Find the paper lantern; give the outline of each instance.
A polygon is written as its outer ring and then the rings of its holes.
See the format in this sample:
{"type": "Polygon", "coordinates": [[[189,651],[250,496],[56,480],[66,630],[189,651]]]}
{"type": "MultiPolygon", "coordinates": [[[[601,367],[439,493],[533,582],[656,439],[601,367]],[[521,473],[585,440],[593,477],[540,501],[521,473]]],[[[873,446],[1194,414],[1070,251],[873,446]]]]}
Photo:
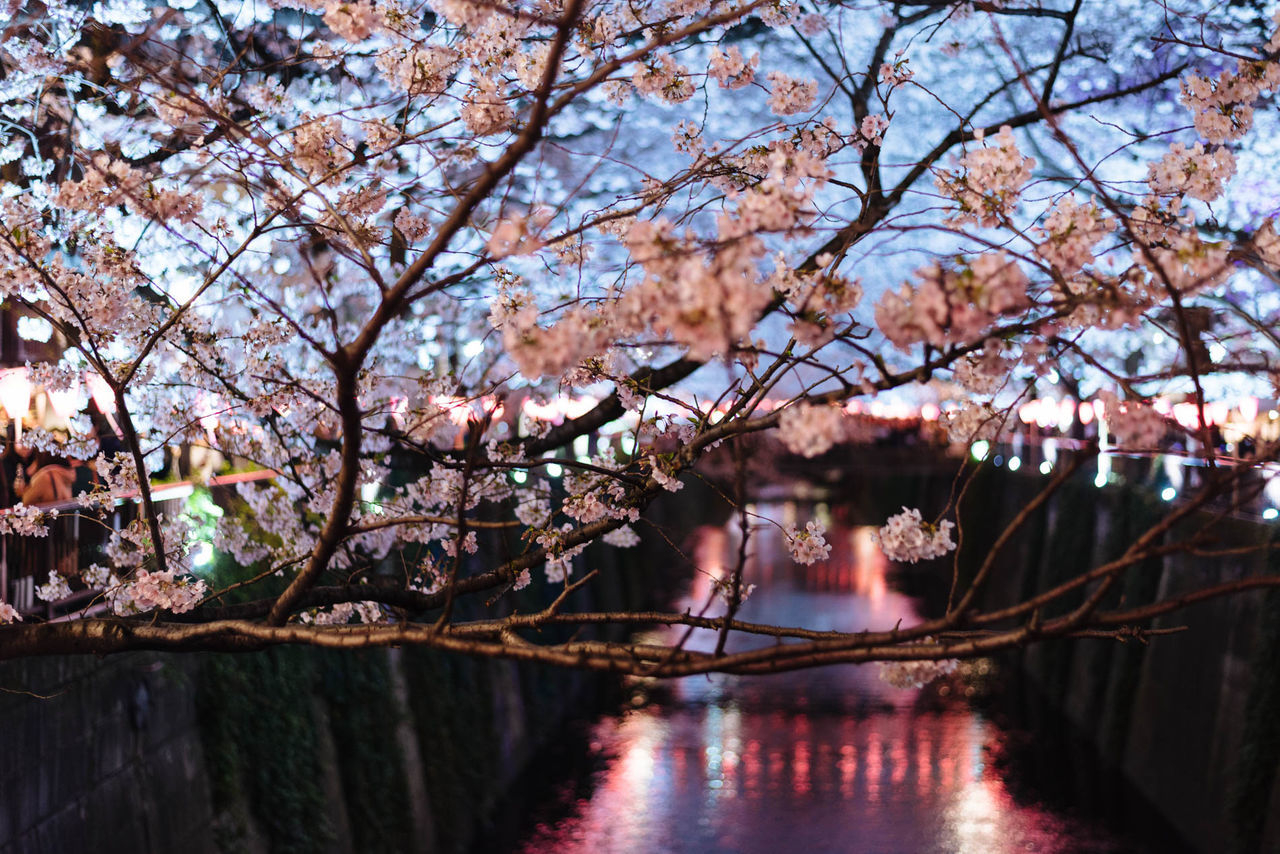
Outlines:
{"type": "Polygon", "coordinates": [[[15,441],[20,443],[21,435],[22,419],[29,409],[32,387],[26,367],[0,370],[0,401],[9,417],[15,421],[15,441]]]}

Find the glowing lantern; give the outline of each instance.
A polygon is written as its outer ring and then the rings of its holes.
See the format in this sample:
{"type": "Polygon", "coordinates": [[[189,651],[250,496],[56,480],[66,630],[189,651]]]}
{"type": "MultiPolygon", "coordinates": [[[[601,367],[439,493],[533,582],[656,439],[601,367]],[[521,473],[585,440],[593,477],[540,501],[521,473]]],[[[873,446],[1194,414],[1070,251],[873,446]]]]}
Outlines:
{"type": "Polygon", "coordinates": [[[1064,398],[1058,405],[1057,421],[1060,428],[1065,431],[1071,428],[1076,412],[1076,404],[1071,398],[1064,398]]]}
{"type": "Polygon", "coordinates": [[[1181,426],[1188,430],[1196,430],[1200,428],[1200,421],[1197,407],[1194,403],[1186,402],[1182,402],[1174,405],[1173,410],[1174,417],[1181,426]]]}
{"type": "Polygon", "coordinates": [[[46,396],[56,416],[61,419],[66,419],[79,411],[83,406],[86,399],[82,385],[78,381],[66,390],[46,390],[46,396]]]}
{"type": "Polygon", "coordinates": [[[116,409],[115,396],[106,380],[98,374],[90,372],[86,374],[86,378],[92,398],[99,411],[105,414],[114,413],[116,409]]]}
{"type": "Polygon", "coordinates": [[[11,368],[0,372],[0,401],[9,417],[15,421],[15,442],[20,444],[21,438],[22,419],[29,409],[32,386],[26,368],[11,368]]]}
{"type": "Polygon", "coordinates": [[[1037,426],[1044,428],[1055,427],[1057,423],[1057,403],[1050,398],[1039,400],[1033,402],[1036,406],[1036,415],[1035,419],[1037,426]]]}

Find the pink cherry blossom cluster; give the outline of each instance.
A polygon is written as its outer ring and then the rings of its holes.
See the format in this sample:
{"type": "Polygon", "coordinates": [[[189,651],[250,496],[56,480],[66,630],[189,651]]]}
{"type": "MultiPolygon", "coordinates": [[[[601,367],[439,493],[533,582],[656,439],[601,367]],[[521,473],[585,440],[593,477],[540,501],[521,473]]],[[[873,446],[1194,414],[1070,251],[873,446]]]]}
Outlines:
{"type": "Polygon", "coordinates": [[[147,612],[158,609],[178,613],[183,613],[194,609],[208,593],[208,587],[205,581],[191,576],[176,576],[174,571],[152,572],[145,569],[138,569],[133,582],[124,582],[107,590],[106,595],[114,614],[121,616],[147,612]]]}
{"type": "Polygon", "coordinates": [[[952,674],[958,668],[958,661],[953,658],[935,661],[919,660],[885,661],[879,663],[879,678],[891,686],[901,689],[920,689],[939,678],[952,674]]]}
{"type": "Polygon", "coordinates": [[[803,530],[797,530],[793,524],[787,524],[783,531],[787,547],[794,561],[800,564],[809,565],[821,560],[826,560],[830,554],[831,546],[825,540],[826,528],[819,522],[811,519],[803,530]]]}
{"type": "Polygon", "coordinates": [[[689,100],[695,91],[691,81],[689,69],[679,64],[669,53],[661,52],[653,55],[645,62],[639,65],[632,76],[631,81],[637,92],[643,95],[656,97],[668,103],[679,103],[689,100]]]}
{"type": "Polygon", "coordinates": [[[34,593],[37,599],[47,602],[55,602],[69,597],[72,593],[68,580],[56,571],[49,571],[47,583],[36,586],[34,593]]]}
{"type": "Polygon", "coordinates": [[[97,154],[84,167],[84,177],[78,181],[64,181],[59,187],[55,202],[59,207],[70,210],[100,213],[110,205],[117,204],[125,199],[139,197],[146,177],[123,161],[113,160],[104,154],[97,154]]]}
{"type": "Polygon", "coordinates": [[[1269,219],[1258,229],[1253,238],[1252,245],[1260,260],[1274,268],[1280,268],[1280,232],[1277,231],[1275,219],[1269,219]]]}
{"type": "MultiPolygon", "coordinates": [[[[570,473],[565,479],[565,488],[568,494],[561,506],[561,512],[573,519],[584,524],[603,519],[622,519],[632,523],[639,519],[639,510],[633,503],[628,502],[626,490],[617,479],[601,475],[597,472],[570,473]]],[[[607,453],[593,457],[591,463],[599,470],[617,470],[617,463],[610,448],[607,453]]]]}
{"type": "Polygon", "coordinates": [[[664,467],[664,463],[653,456],[649,456],[650,473],[654,480],[668,492],[676,492],[683,488],[684,484],[676,477],[669,473],[664,467]]]}
{"type": "Polygon", "coordinates": [[[389,48],[379,53],[376,62],[377,68],[387,82],[411,96],[424,96],[433,97],[443,94],[448,87],[451,75],[458,69],[462,58],[459,52],[451,48],[438,45],[406,45],[389,48]]]}
{"type": "Polygon", "coordinates": [[[919,281],[914,287],[905,283],[899,292],[887,291],[875,308],[876,322],[887,338],[902,350],[923,341],[936,346],[980,338],[999,317],[1025,309],[1031,305],[1028,294],[1029,280],[1018,264],[1001,251],[976,256],[970,263],[956,266],[931,265],[918,272],[919,281]]]}
{"type": "Polygon", "coordinates": [[[955,524],[945,520],[936,524],[923,521],[919,510],[903,507],[903,512],[889,518],[885,526],[872,534],[872,538],[890,560],[913,563],[943,556],[956,547],[951,537],[955,524]]]}
{"type": "Polygon", "coordinates": [[[503,342],[508,355],[515,363],[523,376],[534,379],[544,376],[563,374],[581,361],[597,354],[607,346],[613,326],[599,308],[579,307],[564,312],[551,326],[537,326],[537,308],[531,304],[521,308],[502,324],[503,342]]]}
{"type": "Polygon", "coordinates": [[[735,174],[710,176],[711,183],[727,192],[736,192],[754,186],[780,166],[783,173],[823,180],[830,176],[825,161],[848,146],[860,151],[862,147],[855,134],[847,139],[839,131],[835,120],[829,116],[818,122],[807,123],[791,129],[789,137],[773,140],[763,146],[753,147],[738,155],[721,155],[721,162],[732,167],[735,174]]]}
{"type": "MultiPolygon", "coordinates": [[[[734,587],[732,575],[718,579],[713,582],[714,591],[717,599],[726,606],[732,605],[733,599],[734,587]]],[[[738,605],[745,603],[756,589],[757,585],[753,583],[749,584],[738,583],[738,605]]]]}
{"type": "Polygon", "coordinates": [[[915,74],[908,66],[909,60],[902,57],[901,50],[892,63],[882,63],[878,71],[878,75],[881,82],[890,86],[897,86],[912,80],[915,74]]]}
{"type": "Polygon", "coordinates": [[[383,26],[383,18],[371,0],[331,0],[326,4],[323,18],[324,22],[333,32],[349,42],[356,43],[366,40],[378,29],[383,26]]]}
{"type": "Polygon", "coordinates": [[[340,167],[350,160],[349,151],[353,147],[343,132],[341,121],[338,117],[306,117],[296,128],[292,137],[292,161],[312,179],[323,178],[336,181],[340,167]]]}
{"type": "Polygon", "coordinates": [[[1009,384],[1012,370],[1017,363],[1015,359],[1007,358],[1001,342],[989,338],[982,351],[959,360],[954,364],[953,371],[954,380],[965,389],[978,395],[991,395],[1009,384]]]}
{"type": "Polygon", "coordinates": [[[23,621],[20,612],[10,604],[0,599],[0,625],[23,621]]]}
{"type": "Polygon", "coordinates": [[[68,430],[55,432],[41,428],[34,428],[23,432],[23,444],[35,451],[45,451],[61,457],[88,460],[96,456],[101,448],[96,436],[88,428],[81,432],[71,425],[68,430]]]}
{"type": "Polygon", "coordinates": [[[889,125],[888,119],[881,115],[866,115],[859,125],[858,130],[860,138],[857,144],[860,149],[865,144],[880,146],[883,142],[883,134],[889,125]]]}
{"type": "MultiPolygon", "coordinates": [[[[475,554],[478,549],[478,539],[476,531],[472,530],[467,532],[461,539],[462,551],[467,554],[475,554]]],[[[458,557],[459,537],[451,535],[446,535],[440,540],[444,553],[449,557],[458,557]]]]}
{"type": "Polygon", "coordinates": [[[995,145],[985,144],[983,128],[974,132],[975,141],[983,144],[959,158],[956,170],[939,172],[936,183],[941,192],[959,203],[961,209],[947,221],[954,225],[976,223],[984,227],[995,227],[1005,222],[1018,205],[1022,188],[1031,178],[1035,160],[1020,153],[1010,126],[1002,126],[995,138],[995,145]]]}
{"type": "MultiPolygon", "coordinates": [[[[789,330],[799,343],[812,348],[818,348],[833,339],[840,321],[839,315],[846,315],[859,305],[863,294],[863,289],[860,280],[847,278],[837,274],[823,274],[803,275],[787,266],[780,255],[777,268],[771,278],[774,289],[788,296],[788,305],[792,307],[793,316],[789,330]]],[[[823,256],[818,259],[819,266],[830,262],[830,257],[823,256]]]]}
{"type": "Polygon", "coordinates": [[[640,537],[630,525],[624,525],[612,531],[603,536],[602,541],[609,545],[620,548],[630,548],[640,544],[640,537]]]}
{"type": "Polygon", "coordinates": [[[478,82],[460,112],[460,116],[469,131],[477,137],[493,136],[507,131],[514,120],[516,114],[499,91],[497,83],[488,78],[482,78],[478,82]]]}
{"type": "Polygon", "coordinates": [[[845,438],[845,416],[842,407],[827,405],[813,405],[801,402],[786,408],[780,416],[778,424],[778,437],[790,452],[809,458],[820,455],[845,438]]]}
{"type": "Polygon", "coordinates": [[[540,218],[523,214],[515,214],[499,220],[491,235],[487,247],[494,261],[517,255],[532,254],[544,245],[544,242],[536,233],[540,218]]]}
{"type": "Polygon", "coordinates": [[[1168,153],[1158,162],[1150,164],[1148,182],[1152,191],[1158,195],[1187,195],[1206,202],[1215,200],[1222,194],[1225,183],[1235,174],[1236,164],[1234,155],[1224,147],[1207,148],[1198,141],[1189,148],[1180,143],[1173,143],[1168,153]]]}
{"type": "Polygon", "coordinates": [[[409,212],[407,208],[402,208],[396,215],[393,221],[394,225],[404,236],[409,243],[415,243],[431,232],[432,224],[430,218],[422,214],[416,214],[409,212]]]}
{"type": "Polygon", "coordinates": [[[1117,443],[1128,448],[1158,448],[1169,430],[1170,422],[1152,407],[1139,401],[1119,399],[1115,393],[1108,391],[1099,392],[1098,399],[1103,402],[1106,424],[1117,443]]]}
{"type": "Polygon", "coordinates": [[[556,530],[542,530],[535,537],[535,542],[546,550],[547,557],[543,572],[549,583],[564,583],[573,572],[573,560],[586,549],[585,543],[565,548],[563,536],[573,530],[573,526],[567,523],[556,530]]]}
{"type": "Polygon", "coordinates": [[[1010,414],[1006,411],[997,409],[987,402],[965,400],[957,408],[946,410],[940,415],[939,420],[946,430],[950,441],[958,443],[968,444],[981,439],[990,441],[1000,438],[1007,433],[1010,427],[1010,414]]]}
{"type": "Polygon", "coordinates": [[[645,272],[645,279],[628,290],[617,303],[620,326],[611,331],[636,333],[648,326],[687,347],[691,358],[704,359],[727,351],[749,334],[773,296],[768,277],[760,274],[759,262],[768,252],[763,236],[780,233],[796,238],[813,216],[813,195],[830,174],[823,162],[800,151],[773,150],[768,156],[768,177],[748,189],[728,194],[733,207],[716,216],[716,243],[705,247],[691,230],[680,236],[666,218],[636,221],[629,227],[624,243],[645,272]]]}
{"type": "Polygon", "coordinates": [[[496,5],[480,0],[431,0],[430,7],[452,24],[479,31],[494,16],[496,5]]]}
{"type": "Polygon", "coordinates": [[[548,558],[545,564],[544,571],[547,582],[553,584],[564,584],[572,574],[572,560],[562,555],[548,558]]]}
{"type": "Polygon", "coordinates": [[[1064,275],[1073,275],[1095,260],[1095,246],[1116,228],[1116,219],[1102,215],[1093,201],[1081,206],[1072,196],[1064,196],[1050,211],[1043,224],[1038,230],[1045,240],[1035,248],[1037,253],[1064,275]]]}
{"type": "MultiPolygon", "coordinates": [[[[111,532],[105,547],[106,555],[114,566],[123,569],[140,566],[155,552],[150,526],[140,517],[123,528],[111,532]]],[[[188,529],[187,524],[181,516],[166,517],[162,514],[159,520],[166,556],[181,560],[185,555],[188,547],[186,534],[188,529]]]]}
{"type": "MultiPolygon", "coordinates": [[[[1143,310],[1168,298],[1169,290],[1192,294],[1225,281],[1233,271],[1228,244],[1223,241],[1206,241],[1194,227],[1195,217],[1191,211],[1183,209],[1183,196],[1179,193],[1162,197],[1150,194],[1130,215],[1127,224],[1129,232],[1143,244],[1143,250],[1134,254],[1135,265],[1123,275],[1122,284],[1131,291],[1131,303],[1122,322],[1135,321],[1143,310]]],[[[1086,321],[1112,328],[1119,326],[1106,318],[1089,317],[1086,321]]],[[[1124,311],[1127,307],[1117,305],[1107,306],[1105,300],[1093,299],[1099,306],[1124,311]]],[[[1082,283],[1081,288],[1086,295],[1090,288],[1082,283]]],[[[1202,165],[1191,168],[1198,172],[1202,165]]]]}
{"type": "Polygon", "coordinates": [[[57,509],[45,510],[20,503],[0,513],[0,534],[14,534],[22,536],[39,537],[46,537],[49,533],[47,522],[58,517],[57,509]]]}
{"type": "Polygon", "coordinates": [[[382,605],[375,601],[368,600],[364,601],[337,603],[329,608],[303,612],[299,617],[300,623],[321,626],[339,626],[349,624],[354,617],[359,624],[373,624],[385,622],[387,618],[382,605]]]}
{"type": "Polygon", "coordinates": [[[1191,75],[1181,81],[1182,103],[1192,112],[1196,129],[1210,144],[1222,144],[1240,139],[1253,126],[1253,105],[1262,95],[1280,88],[1280,64],[1274,62],[1240,59],[1235,72],[1223,71],[1216,79],[1191,75]]]}
{"type": "Polygon", "coordinates": [[[122,204],[143,217],[163,222],[192,223],[203,207],[202,197],[150,177],[144,172],[120,160],[110,158],[104,154],[95,154],[84,170],[84,177],[78,181],[65,181],[59,185],[55,201],[58,206],[68,210],[97,215],[103,213],[109,206],[122,204]]]}
{"type": "Polygon", "coordinates": [[[119,583],[118,579],[108,568],[95,563],[82,571],[81,578],[89,589],[104,590],[119,583]]]}
{"type": "Polygon", "coordinates": [[[732,46],[723,52],[718,47],[712,50],[708,72],[722,88],[735,89],[747,86],[754,80],[755,70],[760,64],[760,53],[755,54],[748,60],[744,59],[738,47],[732,46]]]}
{"type": "Polygon", "coordinates": [[[783,116],[805,111],[811,108],[816,100],[818,89],[816,81],[791,77],[779,71],[771,71],[766,76],[772,88],[768,104],[773,113],[783,116]]]}

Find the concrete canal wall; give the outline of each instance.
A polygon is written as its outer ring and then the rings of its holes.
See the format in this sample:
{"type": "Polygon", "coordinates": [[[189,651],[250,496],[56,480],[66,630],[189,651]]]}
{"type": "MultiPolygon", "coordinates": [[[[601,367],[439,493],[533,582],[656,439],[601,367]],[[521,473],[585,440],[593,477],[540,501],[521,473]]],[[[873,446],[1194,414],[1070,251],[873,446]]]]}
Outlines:
{"type": "Polygon", "coordinates": [[[90,659],[48,659],[6,664],[0,671],[0,853],[122,852],[447,852],[464,851],[513,777],[574,704],[589,702],[587,682],[581,675],[441,656],[418,650],[375,650],[350,654],[287,647],[245,657],[125,655],[101,662],[90,659]]]}
{"type": "Polygon", "coordinates": [[[214,818],[192,692],[193,662],[133,654],[102,661],[86,657],[41,659],[0,665],[0,853],[181,850],[199,854],[212,851],[210,832],[214,818]]]}

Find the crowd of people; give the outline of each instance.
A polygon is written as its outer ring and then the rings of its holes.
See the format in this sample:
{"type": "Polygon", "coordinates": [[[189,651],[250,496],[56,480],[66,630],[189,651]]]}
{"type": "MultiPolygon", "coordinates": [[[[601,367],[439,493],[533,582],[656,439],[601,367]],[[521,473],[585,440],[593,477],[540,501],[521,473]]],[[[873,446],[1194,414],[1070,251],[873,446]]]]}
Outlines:
{"type": "Polygon", "coordinates": [[[20,502],[27,505],[45,504],[69,501],[82,492],[91,491],[98,481],[97,471],[92,462],[58,456],[47,451],[37,451],[15,442],[8,442],[0,459],[0,503],[7,507],[20,502]]]}
{"type": "MultiPolygon", "coordinates": [[[[0,508],[11,507],[19,503],[30,506],[71,501],[82,492],[91,491],[101,482],[95,458],[83,459],[83,441],[78,449],[72,447],[69,437],[55,425],[47,427],[24,420],[24,426],[20,431],[12,421],[3,435],[3,447],[0,451],[0,508]]],[[[123,447],[114,425],[90,403],[88,414],[93,430],[93,444],[100,454],[109,456],[123,447]]]]}

